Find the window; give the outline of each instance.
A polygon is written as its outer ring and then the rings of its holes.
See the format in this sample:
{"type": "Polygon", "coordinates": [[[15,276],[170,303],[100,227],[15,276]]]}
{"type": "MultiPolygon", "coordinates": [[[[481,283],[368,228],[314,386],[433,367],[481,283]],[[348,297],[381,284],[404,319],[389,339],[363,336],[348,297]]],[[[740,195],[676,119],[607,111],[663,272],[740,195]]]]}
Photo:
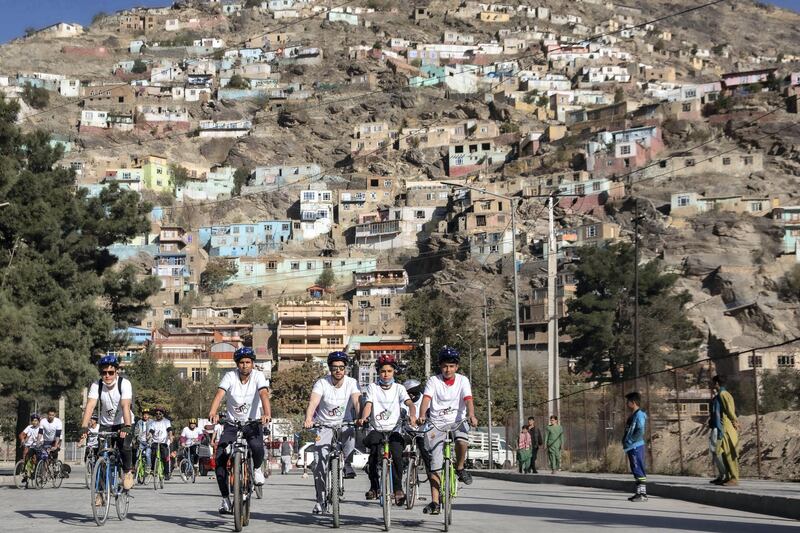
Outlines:
{"type": "Polygon", "coordinates": [[[276,261],[268,261],[267,263],[267,267],[265,267],[269,270],[275,270],[277,269],[277,265],[276,261]]]}
{"type": "Polygon", "coordinates": [[[290,266],[291,270],[299,270],[300,268],[300,263],[298,262],[291,262],[290,266]]]}
{"type": "Polygon", "coordinates": [[[585,185],[581,184],[575,187],[575,194],[581,196],[585,194],[585,185]]]}
{"type": "Polygon", "coordinates": [[[234,226],[231,233],[238,234],[240,229],[238,226],[234,226]]]}
{"type": "Polygon", "coordinates": [[[323,261],[323,268],[331,268],[332,266],[332,261],[323,261]]]}
{"type": "Polygon", "coordinates": [[[705,415],[709,413],[709,404],[707,403],[702,403],[698,404],[698,412],[701,414],[705,415]]]}
{"type": "Polygon", "coordinates": [[[257,289],[257,298],[262,298],[263,294],[263,292],[260,288],[258,291],[257,289]]]}
{"type": "Polygon", "coordinates": [[[246,233],[254,233],[254,226],[249,226],[247,227],[246,228],[246,233]]]}
{"type": "Polygon", "coordinates": [[[788,367],[793,368],[795,365],[795,355],[779,355],[777,358],[777,364],[779,368],[784,368],[788,367]]]}
{"type": "Polygon", "coordinates": [[[695,166],[695,159],[691,158],[692,159],[686,159],[685,161],[685,165],[686,167],[690,167],[695,166]]]}
{"type": "Polygon", "coordinates": [[[302,197],[303,201],[314,201],[315,197],[315,192],[313,191],[304,191],[302,197]]]}
{"type": "Polygon", "coordinates": [[[415,218],[418,219],[425,219],[425,211],[423,210],[416,210],[415,213],[415,218]]]}
{"type": "Polygon", "coordinates": [[[677,199],[677,203],[678,207],[685,207],[689,205],[690,203],[690,197],[687,195],[679,195],[677,199]]]}
{"type": "Polygon", "coordinates": [[[205,376],[207,374],[207,370],[203,368],[192,368],[191,371],[191,380],[194,382],[198,382],[202,380],[205,376]]]}
{"type": "Polygon", "coordinates": [[[491,149],[490,147],[490,143],[482,143],[481,148],[482,150],[487,151],[491,149]]]}
{"type": "Polygon", "coordinates": [[[691,103],[685,103],[683,104],[682,105],[682,112],[691,112],[691,103]]]}
{"type": "Polygon", "coordinates": [[[486,226],[486,216],[484,215],[479,215],[477,216],[476,217],[476,225],[479,226],[486,226]]]}
{"type": "Polygon", "coordinates": [[[323,192],[325,193],[322,193],[322,200],[325,201],[330,201],[331,199],[331,193],[327,192],[323,192]]]}
{"type": "Polygon", "coordinates": [[[360,309],[364,309],[369,308],[369,301],[367,300],[360,300],[359,303],[359,307],[360,309]]]}
{"type": "Polygon", "coordinates": [[[392,186],[392,180],[384,180],[384,188],[391,188],[392,186]]]}
{"type": "Polygon", "coordinates": [[[165,309],[163,312],[164,316],[167,317],[171,317],[172,315],[172,310],[168,309],[165,309]]]}
{"type": "Polygon", "coordinates": [[[762,211],[762,202],[751,202],[750,206],[750,210],[753,212],[762,211]]]}
{"type": "Polygon", "coordinates": [[[753,163],[753,157],[751,156],[747,156],[743,157],[743,164],[746,165],[752,165],[753,163]]]}
{"type": "Polygon", "coordinates": [[[464,152],[464,146],[462,145],[458,145],[454,147],[454,153],[459,154],[463,154],[464,152]]]}
{"type": "Polygon", "coordinates": [[[390,307],[391,305],[391,297],[382,297],[381,300],[381,307],[390,307]]]}
{"type": "Polygon", "coordinates": [[[586,237],[589,238],[596,238],[598,233],[596,225],[591,225],[586,228],[586,237]]]}
{"type": "Polygon", "coordinates": [[[600,190],[600,183],[598,182],[594,182],[592,186],[593,193],[594,192],[599,192],[600,190]]]}
{"type": "Polygon", "coordinates": [[[499,249],[499,246],[497,245],[490,245],[489,248],[489,253],[498,253],[499,249]]]}
{"type": "Polygon", "coordinates": [[[758,355],[752,355],[748,357],[748,364],[750,368],[761,368],[763,365],[763,361],[762,356],[758,355]]]}
{"type": "Polygon", "coordinates": [[[288,223],[283,223],[282,226],[282,231],[289,231],[290,229],[290,224],[288,223]]]}
{"type": "Polygon", "coordinates": [[[306,269],[308,270],[312,270],[313,268],[313,263],[311,262],[307,262],[306,265],[306,269]]]}
{"type": "Polygon", "coordinates": [[[620,154],[623,155],[630,155],[631,153],[631,146],[629,145],[624,145],[620,146],[620,154]]]}
{"type": "Polygon", "coordinates": [[[731,158],[729,157],[723,157],[722,162],[723,165],[727,166],[731,164],[731,158]]]}

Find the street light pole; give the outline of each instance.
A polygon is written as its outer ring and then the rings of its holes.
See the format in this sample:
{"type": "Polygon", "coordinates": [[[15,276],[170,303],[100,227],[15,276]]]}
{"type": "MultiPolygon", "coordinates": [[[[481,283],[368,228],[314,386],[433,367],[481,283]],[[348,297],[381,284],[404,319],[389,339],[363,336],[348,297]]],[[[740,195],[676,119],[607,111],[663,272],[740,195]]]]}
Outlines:
{"type": "Polygon", "coordinates": [[[484,286],[482,290],[483,296],[483,309],[484,329],[485,351],[486,377],[487,382],[486,386],[487,406],[487,418],[489,450],[489,461],[488,468],[493,470],[494,462],[493,444],[492,433],[492,414],[491,393],[490,370],[488,332],[488,309],[485,288],[484,286]]]}

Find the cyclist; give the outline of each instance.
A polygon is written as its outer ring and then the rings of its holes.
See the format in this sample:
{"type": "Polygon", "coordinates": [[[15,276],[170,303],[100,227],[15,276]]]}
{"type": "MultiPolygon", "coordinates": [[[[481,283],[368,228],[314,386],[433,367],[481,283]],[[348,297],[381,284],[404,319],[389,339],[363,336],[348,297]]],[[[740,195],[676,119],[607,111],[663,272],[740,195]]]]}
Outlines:
{"type": "MultiPolygon", "coordinates": [[[[330,374],[316,381],[312,389],[304,423],[305,428],[312,428],[315,422],[326,425],[340,425],[345,419],[352,420],[351,411],[359,406],[360,392],[356,380],[346,375],[346,370],[349,359],[346,353],[335,350],[328,355],[327,361],[330,374]]],[[[316,514],[326,513],[326,482],[328,459],[333,431],[329,428],[320,428],[316,436],[314,477],[316,493],[316,503],[312,512],[316,514]]],[[[342,429],[340,433],[345,460],[344,473],[345,480],[355,478],[356,474],[352,466],[352,457],[355,447],[355,433],[352,427],[342,429]]]]}
{"type": "MultiPolygon", "coordinates": [[[[421,416],[421,410],[422,394],[423,388],[421,383],[415,379],[408,379],[403,384],[403,386],[406,390],[410,399],[415,405],[417,417],[421,416]]],[[[415,437],[417,450],[423,461],[426,471],[430,472],[430,457],[425,446],[424,437],[420,435],[415,437]]],[[[404,414],[408,414],[409,412],[408,407],[403,406],[404,414]]]]}
{"type": "Polygon", "coordinates": [[[378,382],[369,384],[366,390],[364,407],[359,424],[366,425],[371,420],[375,429],[369,433],[363,441],[364,445],[370,448],[369,471],[370,488],[364,497],[368,500],[377,500],[380,489],[379,469],[383,451],[383,432],[390,431],[389,446],[393,465],[392,474],[395,503],[402,506],[405,502],[405,495],[402,489],[402,459],[405,442],[403,435],[395,430],[400,422],[403,406],[407,407],[411,426],[416,425],[416,409],[405,388],[397,383],[394,378],[397,367],[397,361],[393,355],[381,355],[376,361],[375,365],[378,372],[378,382]]]}
{"type": "Polygon", "coordinates": [[[198,427],[196,418],[191,418],[187,427],[183,428],[180,439],[183,446],[187,447],[193,464],[197,464],[198,454],[198,446],[202,440],[203,430],[198,427]]]}
{"type": "MultiPolygon", "coordinates": [[[[233,357],[237,367],[223,376],[210,408],[208,417],[212,424],[219,420],[218,410],[224,397],[226,401],[226,419],[233,422],[246,422],[250,420],[260,420],[259,424],[247,424],[243,430],[253,461],[253,480],[255,485],[264,485],[264,477],[261,467],[265,454],[262,426],[271,420],[271,411],[268,385],[265,375],[259,371],[254,371],[256,356],[252,348],[243,347],[236,350],[233,357]]],[[[218,485],[222,498],[219,510],[220,514],[230,514],[232,510],[229,491],[228,462],[229,456],[228,445],[235,441],[238,430],[234,423],[227,423],[217,441],[216,464],[216,471],[218,485]]]]}
{"type": "Polygon", "coordinates": [[[48,451],[49,458],[55,461],[58,457],[63,429],[62,421],[56,416],[56,412],[54,408],[48,409],[46,418],[40,421],[43,448],[48,451]]]}
{"type": "Polygon", "coordinates": [[[96,456],[99,443],[98,433],[99,433],[98,415],[93,414],[90,419],[88,427],[88,433],[84,457],[84,465],[91,454],[96,456]]]}
{"type": "Polygon", "coordinates": [[[148,443],[148,437],[152,428],[153,421],[150,418],[150,411],[147,407],[141,410],[141,417],[135,424],[134,434],[138,447],[138,454],[144,453],[146,462],[147,468],[151,468],[152,458],[151,449],[148,443]]]}
{"type": "Polygon", "coordinates": [[[36,446],[41,439],[40,416],[34,412],[30,417],[30,424],[20,432],[18,437],[23,447],[22,461],[25,462],[29,449],[36,446]]]}
{"type": "MultiPolygon", "coordinates": [[[[438,426],[457,424],[455,432],[456,471],[458,479],[468,485],[472,483],[472,477],[464,468],[468,445],[468,430],[466,420],[473,426],[477,426],[470,382],[467,377],[459,373],[460,353],[454,348],[444,345],[437,355],[440,373],[427,380],[421,404],[420,424],[429,419],[438,426]]],[[[431,468],[430,484],[432,501],[422,511],[426,513],[435,514],[440,513],[439,494],[440,478],[438,472],[443,468],[443,448],[446,435],[439,431],[429,431],[425,437],[426,448],[430,454],[431,468]]]]}
{"type": "Polygon", "coordinates": [[[99,431],[118,431],[120,435],[109,443],[116,446],[120,453],[124,473],[123,480],[123,488],[127,490],[131,489],[134,483],[132,453],[132,446],[133,434],[132,430],[133,418],[131,407],[133,392],[131,381],[118,375],[119,361],[115,355],[107,355],[100,358],[97,364],[101,378],[90,386],[81,424],[82,432],[81,440],[85,439],[89,432],[89,423],[96,406],[99,410],[99,431]]]}
{"type": "Polygon", "coordinates": [[[165,410],[162,406],[154,408],[155,418],[152,422],[149,432],[152,436],[152,463],[151,467],[153,472],[157,472],[155,462],[157,455],[157,449],[160,450],[160,454],[165,480],[169,480],[171,473],[169,467],[170,463],[169,456],[170,451],[169,447],[174,437],[173,429],[170,420],[165,417],[165,410]]]}

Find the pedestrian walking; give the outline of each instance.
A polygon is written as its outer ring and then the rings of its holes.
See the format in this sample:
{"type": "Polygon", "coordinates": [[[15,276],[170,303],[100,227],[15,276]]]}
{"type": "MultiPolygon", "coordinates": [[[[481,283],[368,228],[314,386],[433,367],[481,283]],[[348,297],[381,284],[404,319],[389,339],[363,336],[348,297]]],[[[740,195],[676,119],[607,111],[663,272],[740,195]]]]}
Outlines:
{"type": "Polygon", "coordinates": [[[559,424],[557,415],[552,415],[549,419],[549,423],[545,433],[545,443],[547,448],[548,464],[552,474],[561,469],[561,451],[563,444],[563,427],[559,424]]]}
{"type": "Polygon", "coordinates": [[[647,416],[641,408],[641,394],[634,391],[625,396],[627,408],[631,411],[631,415],[627,418],[624,434],[622,441],[623,449],[627,456],[631,472],[635,481],[635,494],[628,499],[633,502],[647,502],[645,462],[645,444],[644,439],[647,416]]]}
{"type": "Polygon", "coordinates": [[[721,414],[721,400],[712,381],[710,386],[712,394],[710,405],[708,426],[709,428],[709,448],[711,455],[713,464],[718,473],[717,477],[709,482],[713,484],[722,484],[727,478],[727,471],[723,462],[721,455],[717,453],[717,447],[723,433],[723,428],[721,414]]]}
{"type": "Polygon", "coordinates": [[[528,473],[530,465],[531,455],[531,438],[527,428],[523,427],[520,431],[518,442],[517,455],[518,469],[520,474],[528,473]]]}
{"type": "Polygon", "coordinates": [[[534,417],[528,417],[528,422],[527,429],[531,438],[531,456],[530,465],[527,472],[537,474],[536,461],[539,449],[543,444],[543,439],[541,431],[536,425],[534,417]]]}
{"type": "Polygon", "coordinates": [[[287,437],[283,436],[282,442],[280,446],[281,466],[281,475],[287,474],[291,467],[292,445],[287,441],[287,437]]]}
{"type": "Polygon", "coordinates": [[[712,385],[719,399],[720,416],[722,427],[722,434],[717,443],[717,453],[720,457],[725,468],[725,478],[719,485],[726,486],[738,486],[739,473],[738,454],[737,448],[739,439],[738,432],[740,427],[735,408],[735,402],[732,395],[726,389],[726,376],[718,375],[712,379],[712,385]]]}

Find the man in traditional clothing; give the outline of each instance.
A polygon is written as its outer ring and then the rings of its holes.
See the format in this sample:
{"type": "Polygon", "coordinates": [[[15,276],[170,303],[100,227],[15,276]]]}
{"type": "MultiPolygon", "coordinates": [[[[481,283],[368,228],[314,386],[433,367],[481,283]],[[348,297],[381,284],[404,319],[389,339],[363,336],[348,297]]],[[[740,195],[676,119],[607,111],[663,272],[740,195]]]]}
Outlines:
{"type": "Polygon", "coordinates": [[[546,429],[545,442],[547,449],[548,463],[552,474],[561,469],[561,451],[563,443],[563,428],[558,422],[558,416],[552,415],[549,420],[549,424],[546,429]]]}
{"type": "Polygon", "coordinates": [[[733,397],[725,388],[726,382],[725,376],[717,375],[712,380],[712,385],[717,394],[720,417],[722,425],[722,433],[717,443],[717,453],[720,457],[725,468],[727,477],[720,484],[724,486],[738,486],[739,473],[738,454],[737,449],[739,424],[735,409],[735,403],[733,397]]]}
{"type": "Polygon", "coordinates": [[[712,457],[712,461],[718,473],[717,477],[709,482],[718,485],[723,483],[727,477],[726,469],[721,457],[717,452],[717,446],[723,434],[723,428],[721,414],[721,400],[717,393],[715,384],[711,382],[710,386],[712,393],[712,398],[710,404],[710,408],[708,425],[709,429],[709,449],[712,457]]]}

